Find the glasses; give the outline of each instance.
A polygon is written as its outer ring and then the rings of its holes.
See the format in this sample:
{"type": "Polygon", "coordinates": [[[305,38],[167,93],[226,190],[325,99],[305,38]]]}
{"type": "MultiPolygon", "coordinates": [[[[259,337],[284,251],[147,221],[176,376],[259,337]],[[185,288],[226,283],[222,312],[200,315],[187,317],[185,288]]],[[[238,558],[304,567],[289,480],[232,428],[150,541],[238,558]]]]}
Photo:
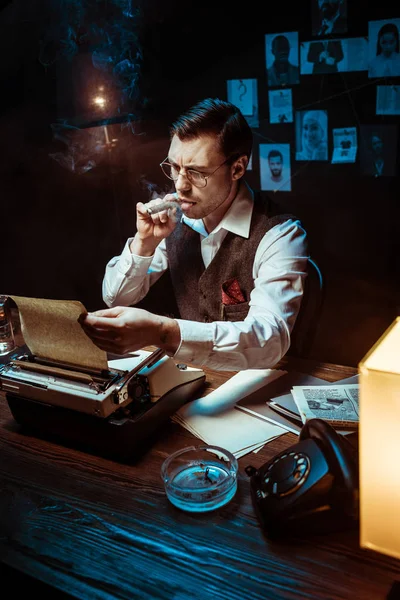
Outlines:
{"type": "MultiPolygon", "coordinates": [[[[188,168],[183,167],[184,171],[183,175],[196,187],[201,188],[206,187],[208,179],[217,171],[230,160],[233,158],[229,157],[211,173],[209,175],[205,175],[199,171],[188,168]]],[[[177,166],[169,163],[167,159],[159,164],[164,174],[170,179],[177,182],[182,169],[177,166]]]]}

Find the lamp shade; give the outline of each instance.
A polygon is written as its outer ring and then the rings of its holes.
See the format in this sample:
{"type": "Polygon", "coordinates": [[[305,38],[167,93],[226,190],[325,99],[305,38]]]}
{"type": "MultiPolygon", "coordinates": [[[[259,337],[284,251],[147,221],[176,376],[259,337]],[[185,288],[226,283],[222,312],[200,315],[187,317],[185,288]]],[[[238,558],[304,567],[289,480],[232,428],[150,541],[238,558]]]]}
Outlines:
{"type": "Polygon", "coordinates": [[[400,559],[400,316],[396,319],[359,363],[359,389],[360,411],[359,434],[360,519],[360,546],[395,557],[400,559]]]}

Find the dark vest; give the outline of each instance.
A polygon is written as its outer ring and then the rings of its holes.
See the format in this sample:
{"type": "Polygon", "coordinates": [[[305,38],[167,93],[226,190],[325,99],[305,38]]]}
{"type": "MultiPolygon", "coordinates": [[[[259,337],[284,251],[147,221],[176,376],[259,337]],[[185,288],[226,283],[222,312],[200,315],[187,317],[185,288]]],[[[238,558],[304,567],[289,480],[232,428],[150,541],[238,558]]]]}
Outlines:
{"type": "Polygon", "coordinates": [[[248,314],[250,294],[254,287],[253,270],[254,259],[259,243],[266,232],[276,225],[294,217],[289,214],[271,215],[267,208],[267,204],[260,196],[254,204],[250,228],[249,238],[244,238],[235,234],[228,232],[220,248],[206,270],[201,256],[200,235],[184,223],[180,222],[166,241],[170,276],[178,309],[180,314],[174,316],[189,320],[211,322],[220,320],[235,321],[243,321],[248,314]],[[245,301],[238,304],[226,305],[222,304],[222,284],[232,278],[236,279],[243,294],[245,301]]]}

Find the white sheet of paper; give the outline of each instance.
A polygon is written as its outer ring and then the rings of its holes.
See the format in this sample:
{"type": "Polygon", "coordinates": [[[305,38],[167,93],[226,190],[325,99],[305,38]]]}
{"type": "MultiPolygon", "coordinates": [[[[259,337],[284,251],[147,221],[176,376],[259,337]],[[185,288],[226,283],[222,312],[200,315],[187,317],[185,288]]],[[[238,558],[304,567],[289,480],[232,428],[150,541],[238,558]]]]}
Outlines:
{"type": "Polygon", "coordinates": [[[108,365],[110,369],[115,369],[125,371],[125,370],[129,371],[133,369],[141,363],[146,358],[152,353],[144,350],[139,350],[130,354],[132,355],[125,358],[109,360],[108,365]]]}
{"type": "Polygon", "coordinates": [[[208,444],[220,446],[235,454],[246,448],[246,453],[251,451],[255,447],[287,432],[283,428],[268,423],[244,413],[234,408],[217,415],[192,415],[190,418],[190,427],[197,432],[198,436],[208,444]]]}
{"type": "Polygon", "coordinates": [[[172,418],[174,422],[178,423],[193,433],[208,444],[221,446],[235,454],[246,449],[246,453],[276,437],[287,432],[283,428],[260,420],[245,413],[235,408],[235,403],[250,393],[261,388],[282,375],[283,371],[267,369],[251,369],[239,372],[218,388],[205,397],[192,401],[180,408],[172,418]]]}

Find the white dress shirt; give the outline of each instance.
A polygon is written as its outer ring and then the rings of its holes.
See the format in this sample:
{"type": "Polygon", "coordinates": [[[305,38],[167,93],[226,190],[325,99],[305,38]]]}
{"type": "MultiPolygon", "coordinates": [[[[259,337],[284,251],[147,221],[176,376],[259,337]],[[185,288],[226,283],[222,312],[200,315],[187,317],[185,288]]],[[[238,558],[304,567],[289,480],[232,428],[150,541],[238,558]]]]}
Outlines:
{"type": "MultiPolygon", "coordinates": [[[[180,328],[181,342],[173,358],[179,362],[206,366],[213,369],[238,371],[253,368],[269,368],[275,365],[288,350],[290,343],[290,333],[300,305],[308,260],[306,234],[298,220],[289,220],[275,226],[264,235],[256,251],[252,273],[255,284],[249,300],[249,312],[245,320],[238,322],[220,321],[208,323],[176,319],[180,328]]],[[[103,282],[103,298],[108,307],[135,305],[146,295],[151,285],[159,279],[168,266],[165,239],[160,243],[151,257],[142,257],[130,253],[130,245],[133,238],[129,238],[121,254],[111,259],[107,265],[103,282]]],[[[253,206],[253,195],[247,184],[242,184],[235,199],[220,223],[211,233],[207,233],[202,220],[195,220],[182,217],[185,223],[199,233],[201,240],[201,253],[206,269],[220,247],[228,231],[248,239],[253,206]]]]}

